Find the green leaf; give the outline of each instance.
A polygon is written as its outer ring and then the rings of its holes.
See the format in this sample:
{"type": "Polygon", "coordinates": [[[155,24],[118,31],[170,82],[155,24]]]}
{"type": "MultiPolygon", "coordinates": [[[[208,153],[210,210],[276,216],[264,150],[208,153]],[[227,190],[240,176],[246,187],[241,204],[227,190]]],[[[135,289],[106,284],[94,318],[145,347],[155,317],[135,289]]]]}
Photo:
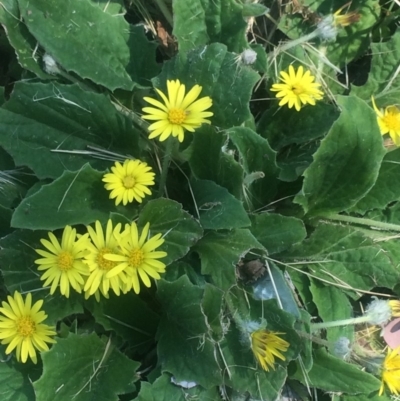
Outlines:
{"type": "Polygon", "coordinates": [[[306,379],[299,367],[293,377],[306,385],[313,384],[311,385],[324,391],[335,392],[343,392],[351,394],[364,393],[370,393],[379,389],[380,385],[380,381],[370,374],[363,371],[355,365],[350,364],[330,355],[322,348],[315,350],[314,359],[314,364],[312,368],[308,373],[306,379]]]}
{"type": "Polygon", "coordinates": [[[301,262],[312,271],[313,275],[319,277],[326,282],[345,284],[349,285],[349,289],[353,288],[368,291],[377,286],[392,288],[397,281],[398,274],[397,261],[391,261],[389,256],[385,253],[382,246],[352,228],[332,225],[320,224],[315,230],[310,238],[295,246],[284,254],[284,259],[296,261],[299,267],[301,262]]]}
{"type": "Polygon", "coordinates": [[[216,359],[214,345],[210,338],[210,333],[206,318],[200,305],[204,292],[201,288],[190,283],[186,275],[172,283],[161,280],[158,287],[158,297],[164,309],[164,313],[161,319],[157,336],[158,342],[158,355],[163,371],[173,374],[177,381],[194,381],[204,387],[209,388],[222,383],[221,372],[216,359]]]}
{"type": "Polygon", "coordinates": [[[278,214],[262,213],[263,214],[253,215],[251,217],[252,226],[250,230],[257,239],[266,249],[269,255],[281,252],[294,244],[302,241],[306,236],[306,231],[302,220],[293,217],[283,216],[278,214]]]}
{"type": "Polygon", "coordinates": [[[177,37],[180,52],[186,52],[194,48],[214,42],[220,42],[227,46],[229,51],[241,52],[246,45],[245,35],[247,26],[246,22],[243,17],[244,5],[230,0],[192,0],[188,2],[185,0],[176,0],[173,2],[174,24],[173,34],[177,37]]]}
{"type": "Polygon", "coordinates": [[[243,207],[242,203],[235,198],[224,188],[219,186],[212,181],[202,180],[191,180],[191,186],[193,193],[200,216],[200,223],[204,229],[228,229],[245,227],[250,225],[250,221],[243,207]]]}
{"type": "Polygon", "coordinates": [[[346,97],[338,96],[338,102],[342,109],[342,113],[322,142],[318,150],[315,154],[313,163],[308,167],[304,174],[304,181],[301,195],[297,195],[294,201],[302,206],[305,212],[316,215],[326,213],[343,211],[353,206],[371,189],[377,178],[381,162],[385,152],[374,111],[361,100],[353,96],[346,97]]]}
{"type": "Polygon", "coordinates": [[[207,401],[218,400],[220,397],[217,387],[206,390],[198,385],[190,389],[183,388],[178,385],[172,384],[170,375],[162,374],[155,382],[151,384],[147,382],[141,382],[141,388],[138,396],[134,401],[186,401],[190,400],[203,401],[207,401]]]}
{"type": "Polygon", "coordinates": [[[13,227],[35,229],[43,229],[52,230],[65,227],[66,225],[85,224],[89,224],[97,220],[105,221],[109,215],[109,211],[113,206],[113,201],[109,200],[107,191],[104,189],[102,181],[103,174],[93,169],[87,164],[78,171],[73,172],[67,171],[59,178],[50,184],[44,185],[36,192],[23,200],[14,212],[11,223],[13,227]]]}
{"type": "Polygon", "coordinates": [[[377,391],[372,394],[362,394],[350,395],[344,394],[338,399],[341,401],[392,401],[392,399],[393,395],[389,395],[389,392],[386,394],[379,395],[377,391]]]}
{"type": "Polygon", "coordinates": [[[31,382],[27,376],[25,376],[14,367],[11,362],[5,363],[3,360],[0,364],[0,393],[2,400],[6,401],[35,401],[35,396],[31,382]]]}
{"type": "Polygon", "coordinates": [[[243,9],[242,13],[244,17],[254,17],[261,16],[268,12],[269,10],[270,9],[262,4],[254,3],[246,3],[243,5],[243,9]]]}
{"type": "Polygon", "coordinates": [[[214,339],[217,342],[223,339],[225,333],[225,329],[223,326],[224,316],[225,310],[223,302],[223,292],[220,291],[220,289],[210,284],[206,283],[204,287],[204,294],[202,300],[201,307],[203,312],[206,317],[206,323],[209,328],[210,333],[214,339]]]}
{"type": "Polygon", "coordinates": [[[220,288],[226,290],[236,283],[235,270],[235,265],[239,262],[240,258],[253,248],[263,250],[263,247],[247,229],[239,229],[226,232],[217,232],[213,231],[208,233],[196,244],[193,250],[199,253],[201,260],[201,266],[202,274],[206,274],[211,275],[213,283],[220,288]]]}
{"type": "Polygon", "coordinates": [[[371,189],[352,209],[354,212],[363,214],[372,209],[383,209],[392,202],[400,198],[400,149],[395,150],[387,153],[383,159],[379,174],[374,186],[371,189]]]}
{"type": "Polygon", "coordinates": [[[103,12],[100,8],[88,1],[72,2],[59,2],[55,0],[18,0],[22,16],[27,27],[47,53],[51,55],[65,70],[73,72],[85,79],[89,79],[111,90],[119,89],[132,90],[135,83],[147,85],[149,80],[157,73],[158,68],[155,62],[155,44],[149,43],[143,34],[143,27],[131,27],[126,21],[123,14],[113,15],[103,12]]]}
{"type": "MultiPolygon", "coordinates": [[[[320,318],[325,322],[346,319],[353,317],[352,313],[353,309],[348,299],[342,290],[333,286],[325,286],[319,281],[315,280],[311,280],[310,289],[312,293],[314,302],[317,306],[320,318]]],[[[332,347],[331,352],[333,352],[334,344],[340,337],[347,337],[352,343],[354,335],[354,329],[353,325],[334,327],[327,329],[327,338],[332,347]]]]}
{"type": "Polygon", "coordinates": [[[103,170],[112,164],[108,161],[96,159],[89,155],[87,146],[94,146],[106,149],[112,147],[113,151],[125,154],[128,148],[133,157],[140,157],[139,140],[139,133],[133,129],[131,120],[118,112],[108,98],[103,94],[83,91],[78,85],[69,85],[18,82],[15,86],[11,98],[0,110],[0,143],[13,157],[17,165],[25,165],[31,168],[39,178],[58,178],[66,169],[77,170],[90,161],[93,167],[103,170]]]}
{"type": "Polygon", "coordinates": [[[211,110],[214,114],[211,118],[212,124],[221,128],[228,128],[241,125],[244,121],[251,120],[252,116],[249,109],[249,103],[253,87],[259,78],[258,74],[249,67],[236,63],[235,54],[228,52],[225,44],[215,43],[208,46],[193,50],[184,55],[179,53],[173,60],[164,63],[162,72],[153,82],[155,87],[165,91],[167,79],[178,79],[186,85],[187,91],[196,84],[202,86],[200,97],[211,96],[213,103],[211,110]]]}
{"type": "Polygon", "coordinates": [[[55,396],[60,400],[93,401],[119,401],[118,394],[123,394],[131,392],[135,389],[134,382],[138,379],[136,372],[141,363],[130,360],[124,355],[119,352],[109,339],[107,343],[99,338],[94,333],[87,335],[76,335],[71,333],[66,339],[59,338],[49,352],[42,353],[43,365],[43,374],[38,381],[33,383],[38,401],[53,401],[55,396]]]}
{"type": "MultiPolygon", "coordinates": [[[[376,99],[380,99],[379,93],[385,92],[385,96],[390,95],[391,91],[398,102],[398,93],[400,89],[400,76],[396,74],[396,70],[398,67],[398,61],[400,58],[400,30],[397,30],[393,36],[392,35],[388,41],[377,43],[371,43],[371,50],[372,58],[370,70],[367,83],[362,86],[357,86],[353,85],[350,92],[366,100],[370,100],[372,94],[376,99]]],[[[392,104],[397,102],[393,98],[392,104]]]]}
{"type": "Polygon", "coordinates": [[[33,57],[37,43],[34,37],[29,32],[25,24],[21,20],[20,12],[17,0],[3,0],[0,9],[0,22],[5,29],[9,42],[14,48],[20,64],[22,68],[26,69],[33,72],[40,78],[44,80],[47,79],[52,79],[54,78],[44,72],[37,61],[37,57],[33,57]]]}
{"type": "Polygon", "coordinates": [[[189,164],[193,174],[196,178],[204,180],[211,180],[220,186],[227,188],[229,192],[237,198],[241,199],[243,180],[243,169],[234,159],[231,155],[223,152],[222,147],[224,140],[222,133],[217,132],[214,128],[207,126],[203,126],[195,133],[191,147],[191,155],[189,160],[189,164]],[[207,155],[207,163],[204,163],[204,155],[207,155]]]}
{"type": "Polygon", "coordinates": [[[241,127],[234,127],[228,131],[229,138],[238,149],[247,177],[245,179],[249,198],[248,202],[252,205],[252,209],[257,209],[264,206],[273,199],[276,194],[278,182],[277,178],[278,174],[278,168],[276,164],[276,154],[269,145],[268,141],[249,128],[241,127]],[[262,176],[251,183],[247,184],[246,179],[260,172],[262,176]]]}
{"type": "Polygon", "coordinates": [[[50,325],[54,325],[60,320],[67,316],[79,313],[83,313],[82,300],[82,295],[78,294],[73,291],[71,293],[70,298],[66,298],[58,292],[49,297],[49,289],[42,286],[43,282],[39,280],[40,274],[37,270],[34,261],[40,257],[34,250],[43,247],[39,241],[41,237],[48,239],[47,233],[38,231],[35,232],[23,230],[17,230],[0,240],[0,247],[1,271],[4,279],[4,283],[11,294],[17,291],[24,293],[32,291],[34,300],[44,299],[43,309],[48,316],[45,323],[50,325]]]}
{"type": "Polygon", "coordinates": [[[118,296],[111,292],[109,299],[102,298],[100,302],[97,302],[92,298],[91,302],[86,301],[85,306],[91,311],[97,322],[103,326],[105,330],[112,330],[124,340],[130,344],[130,349],[141,354],[147,352],[150,345],[154,345],[154,339],[159,320],[158,315],[138,296],[132,292],[127,292],[129,293],[118,296]]]}
{"type": "Polygon", "coordinates": [[[147,222],[149,222],[152,235],[162,233],[165,239],[164,244],[159,248],[168,254],[162,261],[167,265],[187,254],[189,250],[203,235],[203,230],[197,221],[189,214],[182,209],[182,205],[174,201],[168,199],[160,198],[160,199],[149,201],[141,211],[138,221],[139,227],[144,227],[147,222]]]}
{"type": "Polygon", "coordinates": [[[258,123],[257,132],[267,139],[273,149],[279,150],[290,144],[303,144],[326,135],[334,122],[340,116],[337,108],[329,104],[320,102],[313,106],[305,107],[299,112],[295,112],[287,107],[276,108],[272,107],[265,111],[258,123]]]}

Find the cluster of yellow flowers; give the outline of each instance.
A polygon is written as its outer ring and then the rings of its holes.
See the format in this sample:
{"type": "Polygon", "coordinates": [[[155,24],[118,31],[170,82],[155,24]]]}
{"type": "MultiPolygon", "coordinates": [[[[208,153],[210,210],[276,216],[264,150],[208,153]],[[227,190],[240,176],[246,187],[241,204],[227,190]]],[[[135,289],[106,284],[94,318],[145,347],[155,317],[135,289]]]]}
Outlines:
{"type": "Polygon", "coordinates": [[[93,294],[98,301],[101,294],[107,298],[110,288],[119,296],[121,292],[126,293],[132,289],[138,294],[140,290],[140,280],[147,287],[151,286],[150,278],[160,279],[160,274],[165,272],[165,264],[158,260],[166,256],[166,252],[155,250],[165,242],[160,233],[149,238],[150,226],[147,222],[140,235],[136,223],[126,224],[124,230],[119,222],[114,228],[112,221],[108,220],[105,233],[99,221],[95,222],[95,228],[88,226],[86,235],[78,235],[75,229],[69,226],[65,227],[60,243],[52,232],[48,233],[50,240],[41,239],[41,243],[47,250],[37,249],[36,252],[43,257],[34,261],[38,266],[38,270],[43,272],[41,278],[44,282],[43,286],[50,286],[50,293],[53,294],[59,286],[62,295],[69,297],[71,287],[80,294],[84,290],[86,299],[93,294]]]}

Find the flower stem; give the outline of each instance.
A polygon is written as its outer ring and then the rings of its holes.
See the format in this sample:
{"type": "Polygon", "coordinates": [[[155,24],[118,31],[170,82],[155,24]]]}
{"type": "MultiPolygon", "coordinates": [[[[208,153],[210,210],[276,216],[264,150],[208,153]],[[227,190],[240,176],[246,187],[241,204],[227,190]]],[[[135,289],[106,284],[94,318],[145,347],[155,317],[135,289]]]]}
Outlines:
{"type": "Polygon", "coordinates": [[[319,216],[320,218],[351,223],[377,228],[388,231],[393,231],[400,232],[400,225],[388,223],[377,221],[370,219],[361,218],[350,216],[335,214],[326,214],[328,215],[319,216]]]}
{"type": "MultiPolygon", "coordinates": [[[[297,39],[293,40],[287,42],[281,46],[276,47],[277,52],[281,53],[286,51],[298,45],[309,41],[318,36],[318,34],[317,29],[309,34],[301,37],[297,39]]],[[[276,57],[276,52],[272,52],[269,57],[272,58],[276,57]]]]}
{"type": "Polygon", "coordinates": [[[351,325],[368,322],[370,320],[370,316],[366,315],[365,315],[355,318],[340,320],[327,322],[315,323],[311,323],[310,325],[311,331],[315,331],[321,329],[340,326],[351,325]]]}
{"type": "Polygon", "coordinates": [[[171,159],[175,138],[170,137],[166,140],[166,144],[164,156],[162,164],[162,168],[161,173],[159,184],[159,196],[161,197],[164,195],[166,183],[168,172],[169,166],[171,159]]]}

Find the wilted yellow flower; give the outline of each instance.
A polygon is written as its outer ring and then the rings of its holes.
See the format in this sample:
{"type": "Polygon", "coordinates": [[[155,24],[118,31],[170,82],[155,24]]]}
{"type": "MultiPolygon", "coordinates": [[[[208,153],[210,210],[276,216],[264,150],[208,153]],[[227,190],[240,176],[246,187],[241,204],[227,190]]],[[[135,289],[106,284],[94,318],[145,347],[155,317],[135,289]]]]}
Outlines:
{"type": "Polygon", "coordinates": [[[69,298],[70,286],[80,293],[84,285],[85,281],[83,277],[89,275],[89,270],[87,265],[83,262],[83,258],[87,252],[87,248],[90,243],[88,238],[88,234],[81,236],[77,239],[76,229],[74,229],[70,226],[66,226],[63,232],[61,245],[53,233],[48,233],[50,241],[43,239],[39,240],[48,251],[37,249],[36,252],[44,258],[35,260],[39,271],[45,271],[40,278],[44,282],[43,286],[45,287],[51,284],[50,294],[54,294],[56,289],[60,284],[60,293],[69,298]]]}
{"type": "Polygon", "coordinates": [[[396,347],[398,348],[392,350],[388,347],[388,352],[383,362],[381,379],[382,381],[379,393],[379,395],[382,395],[384,391],[384,386],[386,385],[392,394],[399,395],[400,391],[400,347],[396,347]]]}
{"type": "Polygon", "coordinates": [[[181,84],[179,80],[167,80],[168,97],[158,89],[155,89],[162,99],[163,103],[155,99],[148,97],[144,97],[144,100],[156,107],[146,107],[141,110],[147,114],[142,116],[143,119],[156,121],[149,126],[150,133],[149,138],[152,139],[158,137],[160,141],[164,141],[171,135],[178,138],[179,142],[184,141],[184,130],[193,132],[204,123],[212,123],[206,118],[212,116],[213,112],[205,111],[212,106],[212,99],[208,96],[198,99],[202,90],[202,86],[196,85],[185,95],[185,85],[181,84]]]}
{"type": "Polygon", "coordinates": [[[123,271],[126,275],[127,281],[123,292],[127,292],[133,288],[134,291],[137,295],[140,291],[140,280],[147,287],[151,287],[151,282],[149,277],[153,278],[157,280],[161,278],[159,274],[165,272],[166,265],[157,259],[167,256],[166,252],[154,250],[164,243],[164,239],[161,238],[162,234],[159,233],[152,237],[148,238],[150,225],[149,223],[146,224],[140,236],[135,221],[125,227],[129,230],[127,235],[124,235],[119,238],[119,246],[121,251],[121,255],[115,254],[105,254],[104,258],[112,262],[116,262],[116,266],[105,275],[110,279],[116,275],[123,271]]]}
{"type": "Polygon", "coordinates": [[[39,300],[32,307],[32,297],[30,292],[26,297],[25,302],[19,292],[15,291],[14,296],[7,296],[8,303],[3,301],[0,310],[0,339],[2,344],[8,344],[5,353],[10,354],[16,347],[16,352],[17,360],[25,363],[29,356],[34,363],[37,363],[36,349],[40,351],[47,351],[49,348],[46,343],[53,343],[57,342],[52,338],[56,333],[51,327],[42,323],[47,317],[46,313],[40,310],[43,304],[43,300],[39,300]]]}
{"type": "Polygon", "coordinates": [[[373,97],[371,97],[372,101],[373,107],[377,115],[377,120],[380,131],[382,135],[389,134],[396,146],[400,146],[400,108],[394,105],[387,106],[383,112],[383,109],[378,109],[376,105],[373,97]]]}
{"type": "Polygon", "coordinates": [[[298,112],[303,105],[308,104],[315,105],[316,100],[322,100],[323,92],[319,90],[320,84],[313,82],[316,78],[311,75],[310,71],[305,72],[301,65],[296,72],[291,64],[288,73],[282,71],[280,72],[282,83],[273,84],[271,90],[277,92],[276,97],[278,98],[282,98],[279,103],[279,107],[288,104],[289,108],[295,107],[298,112]]]}
{"type": "Polygon", "coordinates": [[[264,329],[260,329],[255,331],[250,334],[251,338],[251,348],[253,353],[263,369],[268,372],[270,368],[275,369],[274,366],[276,357],[282,360],[286,359],[284,355],[280,352],[286,352],[290,344],[279,336],[285,333],[274,332],[264,329]]]}
{"type": "Polygon", "coordinates": [[[114,228],[111,220],[108,220],[105,234],[99,221],[95,221],[95,229],[89,226],[87,228],[92,242],[88,246],[88,252],[83,261],[89,266],[90,274],[84,286],[85,296],[87,298],[94,294],[99,302],[100,297],[100,293],[108,299],[108,292],[111,287],[116,295],[120,295],[120,292],[127,280],[123,269],[117,269],[118,263],[104,258],[104,254],[120,254],[117,240],[121,235],[121,223],[117,224],[114,228]],[[111,278],[106,277],[108,272],[114,272],[111,278]]]}
{"type": "Polygon", "coordinates": [[[334,24],[341,27],[345,27],[350,25],[359,21],[361,16],[357,11],[351,11],[347,13],[341,14],[344,8],[345,8],[351,3],[347,3],[336,11],[333,15],[334,20],[334,24]]]}
{"type": "Polygon", "coordinates": [[[112,173],[105,174],[102,180],[105,184],[105,189],[110,190],[111,192],[109,198],[111,199],[115,198],[115,204],[117,205],[122,202],[124,206],[134,201],[134,199],[141,204],[143,198],[147,195],[151,195],[152,193],[148,186],[154,185],[154,180],[155,174],[147,164],[138,160],[131,160],[127,159],[122,166],[119,162],[115,162],[115,166],[111,167],[112,173]]]}

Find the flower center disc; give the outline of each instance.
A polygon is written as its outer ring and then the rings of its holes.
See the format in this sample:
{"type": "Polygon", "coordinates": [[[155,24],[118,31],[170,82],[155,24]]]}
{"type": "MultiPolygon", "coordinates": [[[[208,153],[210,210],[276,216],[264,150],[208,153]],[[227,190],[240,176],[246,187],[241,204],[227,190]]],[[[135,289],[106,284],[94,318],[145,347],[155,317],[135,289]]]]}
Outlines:
{"type": "Polygon", "coordinates": [[[126,176],[123,180],[123,184],[126,189],[129,189],[133,188],[136,182],[134,178],[135,177],[130,176],[126,176]]]}
{"type": "Polygon", "coordinates": [[[110,254],[114,253],[111,249],[107,248],[102,248],[98,253],[96,260],[98,266],[100,270],[108,271],[115,267],[117,263],[113,261],[108,260],[103,257],[104,254],[110,254]]]}
{"type": "Polygon", "coordinates": [[[36,329],[35,323],[32,319],[32,318],[28,316],[29,317],[22,317],[18,320],[16,324],[17,326],[17,333],[24,337],[29,337],[33,335],[35,333],[36,329]]]}
{"type": "Polygon", "coordinates": [[[137,268],[141,266],[144,260],[144,255],[141,249],[135,249],[131,251],[129,257],[129,264],[134,267],[137,268]]]}
{"type": "Polygon", "coordinates": [[[299,95],[305,93],[305,91],[302,85],[297,84],[292,86],[292,90],[294,94],[299,95]]]}
{"type": "Polygon", "coordinates": [[[173,108],[175,109],[171,109],[168,114],[168,119],[172,124],[176,124],[180,125],[181,124],[185,121],[186,117],[186,114],[184,110],[177,108],[173,108]]]}
{"type": "Polygon", "coordinates": [[[58,256],[58,266],[60,270],[65,271],[70,270],[73,266],[74,259],[71,254],[67,251],[62,251],[58,256]]]}

